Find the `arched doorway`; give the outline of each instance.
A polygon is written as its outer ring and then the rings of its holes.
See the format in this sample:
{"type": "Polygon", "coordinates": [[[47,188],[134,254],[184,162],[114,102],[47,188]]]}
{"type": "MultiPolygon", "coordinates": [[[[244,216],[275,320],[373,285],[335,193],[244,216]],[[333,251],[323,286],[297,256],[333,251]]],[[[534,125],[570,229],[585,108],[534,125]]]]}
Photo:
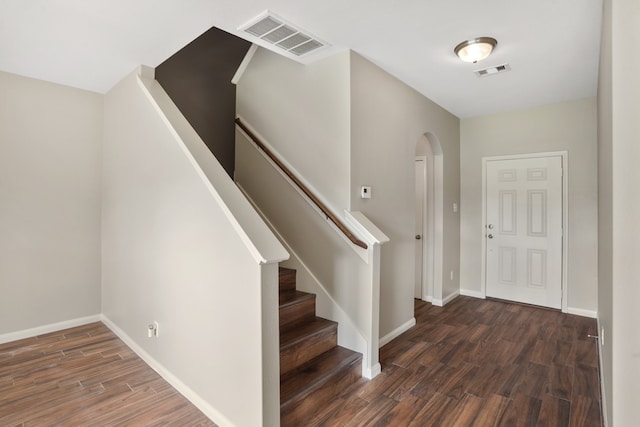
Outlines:
{"type": "Polygon", "coordinates": [[[441,145],[437,137],[429,132],[423,135],[416,144],[415,157],[416,220],[415,267],[415,297],[430,302],[436,305],[442,306],[442,290],[443,217],[443,155],[441,145]]]}

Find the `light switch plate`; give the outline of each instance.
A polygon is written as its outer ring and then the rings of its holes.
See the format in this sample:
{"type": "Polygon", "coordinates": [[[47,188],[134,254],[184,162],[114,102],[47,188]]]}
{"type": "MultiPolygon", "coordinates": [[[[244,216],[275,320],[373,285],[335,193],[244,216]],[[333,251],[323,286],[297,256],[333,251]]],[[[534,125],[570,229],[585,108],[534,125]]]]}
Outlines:
{"type": "Polygon", "coordinates": [[[361,189],[361,198],[364,199],[370,199],[371,197],[371,187],[367,186],[362,186],[361,189]]]}

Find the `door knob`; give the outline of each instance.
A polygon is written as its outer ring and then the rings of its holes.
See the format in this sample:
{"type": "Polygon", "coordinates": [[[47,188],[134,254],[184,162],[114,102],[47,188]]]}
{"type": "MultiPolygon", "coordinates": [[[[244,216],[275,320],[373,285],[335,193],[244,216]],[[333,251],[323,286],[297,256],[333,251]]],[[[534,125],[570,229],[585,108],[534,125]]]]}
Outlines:
{"type": "Polygon", "coordinates": [[[420,240],[421,238],[421,234],[420,236],[419,234],[415,236],[416,241],[417,240],[420,240]]]}
{"type": "Polygon", "coordinates": [[[490,230],[494,228],[494,225],[493,224],[489,224],[488,226],[488,230],[489,228],[490,230]]]}
{"type": "Polygon", "coordinates": [[[493,239],[493,235],[492,234],[488,234],[487,237],[489,239],[493,239]]]}

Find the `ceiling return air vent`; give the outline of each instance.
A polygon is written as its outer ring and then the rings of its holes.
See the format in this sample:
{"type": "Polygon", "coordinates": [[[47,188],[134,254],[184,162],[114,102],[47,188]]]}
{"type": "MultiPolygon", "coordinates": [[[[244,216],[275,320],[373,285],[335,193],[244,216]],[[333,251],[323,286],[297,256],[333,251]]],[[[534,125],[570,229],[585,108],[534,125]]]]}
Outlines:
{"type": "Polygon", "coordinates": [[[247,39],[255,43],[295,59],[317,52],[329,46],[328,44],[311,35],[308,31],[303,30],[268,11],[265,12],[238,28],[248,36],[247,39]]]}
{"type": "Polygon", "coordinates": [[[511,70],[511,68],[508,64],[504,64],[502,65],[494,66],[479,70],[476,70],[475,73],[478,77],[485,77],[491,75],[493,75],[506,72],[511,70]]]}

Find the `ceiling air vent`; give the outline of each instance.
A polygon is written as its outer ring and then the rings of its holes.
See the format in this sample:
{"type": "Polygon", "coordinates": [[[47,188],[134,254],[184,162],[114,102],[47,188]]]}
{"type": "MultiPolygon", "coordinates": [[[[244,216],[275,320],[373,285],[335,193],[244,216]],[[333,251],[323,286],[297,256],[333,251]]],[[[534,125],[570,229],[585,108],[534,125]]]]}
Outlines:
{"type": "Polygon", "coordinates": [[[254,42],[262,46],[296,59],[318,51],[329,46],[328,44],[311,35],[308,31],[302,30],[269,11],[266,11],[238,29],[244,32],[249,40],[254,42]]]}
{"type": "Polygon", "coordinates": [[[494,66],[487,68],[479,70],[476,70],[475,73],[478,77],[483,77],[497,74],[509,71],[511,70],[511,68],[508,64],[504,64],[502,65],[494,66]]]}

